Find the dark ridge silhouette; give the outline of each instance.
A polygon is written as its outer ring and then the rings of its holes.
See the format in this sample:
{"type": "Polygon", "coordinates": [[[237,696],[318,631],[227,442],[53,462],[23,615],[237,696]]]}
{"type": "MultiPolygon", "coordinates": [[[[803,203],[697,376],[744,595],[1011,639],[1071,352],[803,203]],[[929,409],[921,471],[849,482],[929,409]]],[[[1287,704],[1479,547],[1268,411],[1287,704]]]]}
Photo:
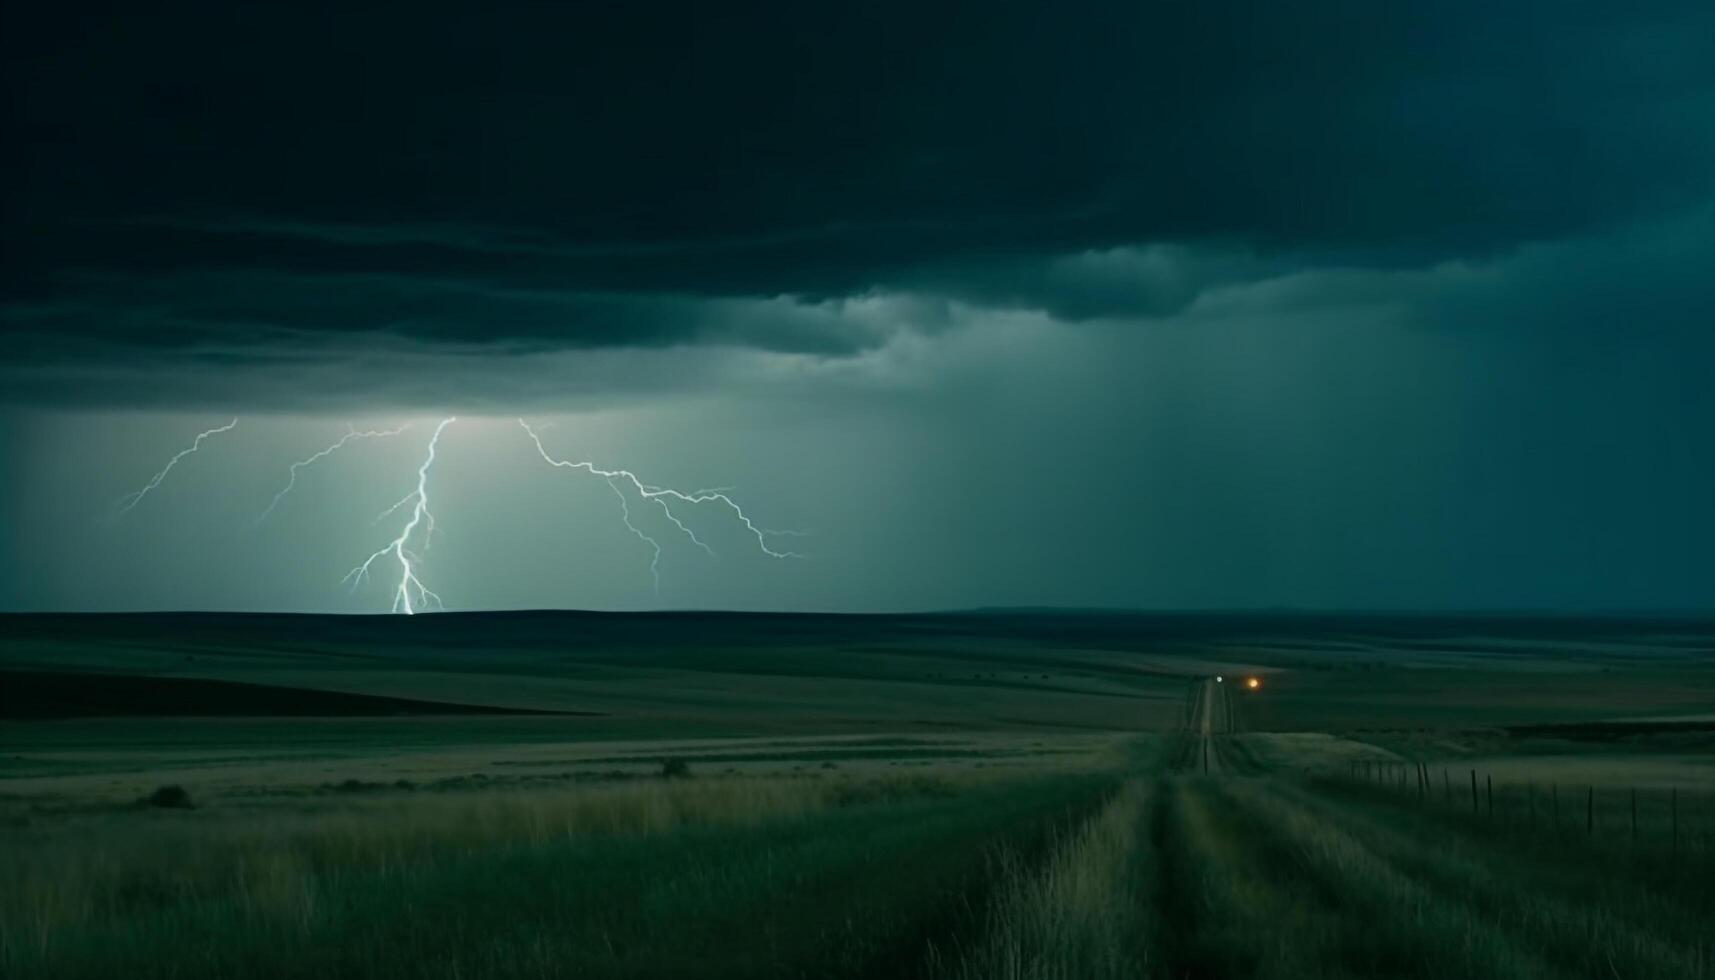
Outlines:
{"type": "Polygon", "coordinates": [[[195,678],[50,671],[0,670],[0,719],[35,720],[81,717],[219,717],[252,716],[338,717],[418,715],[588,715],[592,712],[545,711],[438,702],[195,678]]]}
{"type": "Polygon", "coordinates": [[[1503,730],[1512,736],[1536,736],[1587,741],[1611,741],[1639,736],[1652,735],[1715,732],[1715,720],[1664,720],[1660,721],[1628,721],[1540,724],[1506,726],[1503,730]]]}
{"type": "Polygon", "coordinates": [[[18,649],[33,641],[159,643],[174,648],[217,648],[227,643],[275,649],[320,649],[325,643],[354,656],[388,657],[396,648],[458,650],[500,646],[516,649],[566,650],[601,645],[619,649],[685,645],[745,647],[888,641],[965,636],[1039,642],[1098,643],[1110,649],[1153,649],[1163,642],[1239,640],[1265,634],[1280,641],[1303,636],[1321,644],[1340,635],[1433,643],[1439,649],[1458,649],[1471,637],[1587,642],[1652,634],[1652,645],[1715,653],[1715,617],[1685,615],[1611,616],[1487,613],[1418,613],[1281,611],[1179,612],[1104,610],[983,609],[957,612],[892,614],[778,613],[687,611],[631,613],[560,610],[440,613],[420,616],[174,612],[154,613],[0,614],[0,642],[18,649]]]}

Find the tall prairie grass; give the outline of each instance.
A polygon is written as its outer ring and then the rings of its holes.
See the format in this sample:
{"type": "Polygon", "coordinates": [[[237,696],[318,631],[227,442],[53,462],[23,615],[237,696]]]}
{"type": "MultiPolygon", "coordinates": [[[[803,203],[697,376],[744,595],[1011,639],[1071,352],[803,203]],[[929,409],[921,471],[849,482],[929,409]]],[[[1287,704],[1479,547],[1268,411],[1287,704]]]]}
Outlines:
{"type": "Polygon", "coordinates": [[[383,799],[319,801],[300,810],[214,808],[166,813],[135,810],[26,827],[0,847],[0,976],[65,977],[330,976],[559,976],[568,972],[604,976],[794,976],[812,962],[821,973],[860,975],[879,963],[912,964],[980,907],[988,873],[982,855],[999,846],[1031,853],[1033,842],[1072,813],[1087,813],[1108,782],[1088,776],[1001,779],[924,776],[887,779],[721,778],[548,791],[491,789],[457,794],[399,793],[383,799]]]}
{"type": "Polygon", "coordinates": [[[992,898],[987,927],[979,941],[949,974],[962,980],[1102,980],[1143,975],[1148,958],[1145,942],[1150,921],[1147,896],[1141,888],[1146,839],[1142,833],[1147,797],[1143,782],[1132,780],[1091,820],[1059,840],[1047,863],[1039,867],[1011,850],[999,855],[998,886],[992,898]]]}
{"type": "Polygon", "coordinates": [[[920,775],[861,781],[751,778],[635,783],[546,791],[491,791],[448,793],[392,793],[376,798],[317,799],[308,803],[170,812],[119,810],[10,827],[0,860],[0,963],[20,948],[46,954],[56,933],[67,926],[186,901],[226,897],[249,917],[302,918],[313,902],[312,880],[360,871],[386,871],[434,857],[583,837],[659,834],[687,826],[735,827],[797,818],[832,807],[955,792],[952,780],[920,775]]]}
{"type": "MultiPolygon", "coordinates": [[[[1478,963],[1509,962],[1511,974],[1548,973],[1548,968],[1527,970],[1523,964],[1536,959],[1573,974],[1701,978],[1715,976],[1715,887],[1706,853],[1684,853],[1674,862],[1650,848],[1622,854],[1612,843],[1501,830],[1386,794],[1354,793],[1334,782],[1308,787],[1289,784],[1237,788],[1233,796],[1254,813],[1257,824],[1290,840],[1292,849],[1311,863],[1327,867],[1330,851],[1360,855],[1369,875],[1338,874],[1330,885],[1347,894],[1361,894],[1366,880],[1383,876],[1409,884],[1421,897],[1415,904],[1450,922],[1432,933],[1466,937],[1501,934],[1517,954],[1508,959],[1484,954],[1478,963]]],[[[1399,886],[1375,894],[1377,903],[1400,905],[1406,892],[1399,886]]]]}

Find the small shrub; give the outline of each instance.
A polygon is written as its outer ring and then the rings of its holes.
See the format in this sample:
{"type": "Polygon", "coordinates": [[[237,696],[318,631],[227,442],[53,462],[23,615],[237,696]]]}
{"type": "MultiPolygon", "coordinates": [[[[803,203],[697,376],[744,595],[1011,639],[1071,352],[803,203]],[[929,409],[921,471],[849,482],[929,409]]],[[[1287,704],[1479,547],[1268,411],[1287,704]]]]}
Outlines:
{"type": "Polygon", "coordinates": [[[143,798],[140,802],[146,806],[162,808],[189,809],[195,807],[190,795],[183,787],[176,785],[165,785],[159,787],[143,798]]]}
{"type": "Polygon", "coordinates": [[[686,778],[690,776],[690,768],[688,762],[681,758],[669,758],[662,761],[660,774],[662,778],[686,778]]]}

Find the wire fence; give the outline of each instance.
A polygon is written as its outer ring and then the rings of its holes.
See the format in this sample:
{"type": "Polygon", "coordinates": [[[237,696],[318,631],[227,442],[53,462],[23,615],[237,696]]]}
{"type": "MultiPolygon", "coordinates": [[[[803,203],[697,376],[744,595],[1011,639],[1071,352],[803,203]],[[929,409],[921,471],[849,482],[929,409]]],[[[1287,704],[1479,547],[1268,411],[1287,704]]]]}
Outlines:
{"type": "Polygon", "coordinates": [[[1715,791],[1689,791],[1674,787],[1662,789],[1581,782],[1518,780],[1497,781],[1490,771],[1416,761],[1353,760],[1346,775],[1355,782],[1415,798],[1421,804],[1469,814],[1471,818],[1500,826],[1612,841],[1616,839],[1677,854],[1686,849],[1708,853],[1715,842],[1715,791]]]}

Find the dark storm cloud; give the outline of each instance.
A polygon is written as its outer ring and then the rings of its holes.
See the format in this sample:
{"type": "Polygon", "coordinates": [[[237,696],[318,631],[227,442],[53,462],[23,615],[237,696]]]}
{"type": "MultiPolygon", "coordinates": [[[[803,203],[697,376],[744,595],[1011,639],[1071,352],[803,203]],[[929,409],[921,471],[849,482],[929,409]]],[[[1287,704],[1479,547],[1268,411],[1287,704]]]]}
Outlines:
{"type": "Polygon", "coordinates": [[[148,276],[68,275],[77,299],[0,311],[0,316],[49,328],[26,336],[49,351],[73,337],[121,341],[140,331],[156,346],[190,348],[213,345],[314,343],[388,336],[456,344],[481,340],[521,352],[611,346],[659,347],[678,342],[750,343],[781,351],[837,355],[872,346],[886,335],[874,325],[843,316],[841,300],[806,303],[777,299],[733,297],[690,297],[666,293],[594,293],[505,286],[453,278],[417,278],[371,274],[298,273],[232,269],[153,273],[148,276]]]}
{"type": "MultiPolygon", "coordinates": [[[[350,6],[188,4],[165,10],[7,4],[5,42],[4,266],[0,316],[15,358],[39,363],[216,348],[238,359],[407,342],[508,351],[715,344],[830,355],[868,350],[886,333],[823,305],[849,297],[902,294],[1044,310],[1061,319],[1174,314],[1232,282],[1275,279],[1305,267],[1384,269],[1489,262],[1536,241],[1592,240],[1707,197],[1715,167],[1715,8],[1701,0],[1636,4],[1322,3],[907,4],[350,6]]],[[[1707,238],[1680,243],[1677,262],[1708,249],[1707,238]]],[[[1547,321],[1534,306],[1508,321],[1547,321]]],[[[1517,303],[1550,290],[1532,280],[1517,303]]]]}
{"type": "Polygon", "coordinates": [[[1456,335],[1480,331],[1548,341],[1580,342],[1601,339],[1668,341],[1686,352],[1715,353],[1715,279],[1708,274],[1715,257],[1715,206],[1706,206],[1670,218],[1613,229],[1597,235],[1523,245],[1501,257],[1480,261],[1453,258],[1422,267],[1397,269],[1350,267],[1278,268],[1203,291],[1191,312],[1203,316],[1294,317],[1368,310],[1424,330],[1456,335]]]}

